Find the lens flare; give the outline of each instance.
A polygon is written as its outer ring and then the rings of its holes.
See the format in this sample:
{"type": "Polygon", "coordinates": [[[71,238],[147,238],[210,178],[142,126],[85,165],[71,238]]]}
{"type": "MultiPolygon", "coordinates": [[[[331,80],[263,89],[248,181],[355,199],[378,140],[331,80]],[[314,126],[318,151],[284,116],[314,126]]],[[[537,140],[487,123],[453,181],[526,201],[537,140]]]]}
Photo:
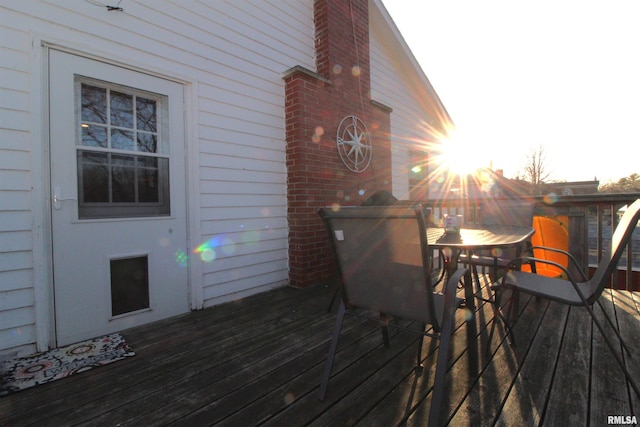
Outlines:
{"type": "Polygon", "coordinates": [[[200,257],[203,262],[209,263],[214,261],[216,257],[216,254],[214,250],[208,248],[204,250],[200,253],[200,257]]]}
{"type": "Polygon", "coordinates": [[[209,263],[215,260],[217,255],[216,250],[220,245],[219,237],[217,236],[203,243],[194,249],[194,253],[199,254],[200,259],[204,262],[209,263]]]}
{"type": "Polygon", "coordinates": [[[295,395],[292,393],[291,392],[287,392],[284,397],[284,403],[287,405],[289,405],[295,401],[295,395]]]}
{"type": "Polygon", "coordinates": [[[555,204],[558,200],[558,196],[554,193],[550,193],[544,196],[544,202],[548,204],[555,204]]]}
{"type": "Polygon", "coordinates": [[[478,137],[461,132],[458,128],[449,129],[446,137],[442,138],[440,152],[438,156],[442,167],[450,172],[460,176],[472,174],[485,164],[485,158],[487,154],[483,148],[483,144],[479,143],[478,137]]]}
{"type": "Polygon", "coordinates": [[[316,143],[320,142],[322,137],[324,134],[324,128],[323,128],[320,126],[319,126],[315,128],[314,134],[312,138],[312,141],[316,143]]]}
{"type": "MultiPolygon", "coordinates": [[[[212,262],[218,258],[221,254],[228,255],[233,255],[236,250],[236,243],[231,238],[223,236],[216,236],[201,244],[192,251],[199,256],[203,262],[208,263],[212,262]]],[[[249,231],[244,233],[244,235],[250,235],[260,232],[249,231]]]]}
{"type": "MultiPolygon", "coordinates": [[[[234,241],[232,239],[228,238],[223,238],[221,243],[220,248],[225,255],[231,255],[235,253],[236,249],[236,245],[234,241]]],[[[252,232],[247,232],[250,233],[252,232]]]]}
{"type": "Polygon", "coordinates": [[[182,267],[186,267],[188,262],[188,256],[184,251],[180,250],[178,250],[175,254],[175,258],[177,263],[182,267]]]}
{"type": "MultiPolygon", "coordinates": [[[[251,230],[246,232],[242,236],[242,243],[247,244],[253,244],[257,243],[261,241],[261,230],[251,230]]],[[[232,251],[235,251],[235,243],[230,240],[226,240],[230,245],[226,250],[225,248],[225,253],[232,251]]]]}

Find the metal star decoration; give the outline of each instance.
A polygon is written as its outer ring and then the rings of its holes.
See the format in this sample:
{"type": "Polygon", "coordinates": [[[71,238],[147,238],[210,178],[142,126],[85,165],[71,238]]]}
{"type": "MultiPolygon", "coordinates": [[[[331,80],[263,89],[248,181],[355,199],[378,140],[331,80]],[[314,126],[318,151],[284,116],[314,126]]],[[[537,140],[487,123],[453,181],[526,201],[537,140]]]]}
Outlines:
{"type": "Polygon", "coordinates": [[[340,123],[338,129],[336,138],[338,151],[343,162],[348,169],[354,172],[359,173],[367,169],[372,159],[372,147],[368,131],[363,122],[355,116],[346,116],[340,123]]]}

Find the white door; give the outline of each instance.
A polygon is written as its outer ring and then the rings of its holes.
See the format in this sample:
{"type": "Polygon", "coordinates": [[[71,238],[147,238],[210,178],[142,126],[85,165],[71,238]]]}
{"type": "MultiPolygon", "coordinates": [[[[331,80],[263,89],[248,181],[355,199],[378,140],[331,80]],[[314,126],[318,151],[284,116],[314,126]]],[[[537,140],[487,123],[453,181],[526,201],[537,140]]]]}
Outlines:
{"type": "Polygon", "coordinates": [[[189,311],[187,257],[187,238],[185,182],[185,134],[182,84],[55,50],[49,50],[49,107],[53,266],[56,339],[58,345],[64,345],[180,314],[189,311]]]}

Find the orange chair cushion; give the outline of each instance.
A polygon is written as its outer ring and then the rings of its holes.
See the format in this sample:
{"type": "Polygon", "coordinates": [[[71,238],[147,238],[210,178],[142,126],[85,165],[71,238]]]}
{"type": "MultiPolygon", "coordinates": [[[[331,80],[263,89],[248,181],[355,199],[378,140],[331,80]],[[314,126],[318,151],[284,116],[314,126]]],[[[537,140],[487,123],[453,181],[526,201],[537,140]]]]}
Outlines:
{"type": "MultiPolygon", "coordinates": [[[[554,218],[538,216],[534,216],[532,226],[536,231],[532,237],[532,246],[544,246],[568,251],[569,241],[568,231],[566,226],[568,218],[561,216],[554,218]]],[[[566,267],[568,264],[568,259],[565,255],[550,251],[539,249],[534,249],[534,257],[543,259],[555,262],[566,267]]],[[[536,273],[550,277],[563,277],[563,271],[552,265],[536,263],[536,273]]],[[[522,265],[522,271],[531,271],[530,265],[522,265]]]]}

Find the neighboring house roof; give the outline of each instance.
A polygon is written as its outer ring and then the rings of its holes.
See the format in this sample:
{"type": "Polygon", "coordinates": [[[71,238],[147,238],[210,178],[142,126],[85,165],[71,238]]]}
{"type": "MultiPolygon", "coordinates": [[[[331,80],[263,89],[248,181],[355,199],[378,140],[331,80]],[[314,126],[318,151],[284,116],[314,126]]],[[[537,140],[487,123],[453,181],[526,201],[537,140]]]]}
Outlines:
{"type": "MultiPolygon", "coordinates": [[[[598,192],[599,181],[582,181],[547,183],[536,186],[527,181],[520,179],[511,179],[504,177],[501,171],[494,171],[488,168],[479,170],[474,175],[469,175],[463,179],[462,192],[465,198],[481,198],[490,197],[511,198],[554,193],[559,196],[593,194],[598,192]]],[[[456,179],[440,179],[431,182],[429,190],[429,199],[436,200],[460,197],[460,182],[456,179]]]]}
{"type": "Polygon", "coordinates": [[[546,192],[552,192],[558,195],[573,195],[594,194],[598,193],[599,184],[599,180],[593,180],[591,181],[581,181],[565,182],[549,183],[544,186],[546,192]]]}
{"type": "Polygon", "coordinates": [[[474,174],[469,174],[461,179],[457,177],[438,177],[430,183],[429,192],[429,199],[433,200],[459,198],[477,199],[490,197],[507,198],[520,197],[531,194],[531,184],[525,181],[505,178],[500,171],[494,171],[488,168],[478,169],[474,174]]]}

